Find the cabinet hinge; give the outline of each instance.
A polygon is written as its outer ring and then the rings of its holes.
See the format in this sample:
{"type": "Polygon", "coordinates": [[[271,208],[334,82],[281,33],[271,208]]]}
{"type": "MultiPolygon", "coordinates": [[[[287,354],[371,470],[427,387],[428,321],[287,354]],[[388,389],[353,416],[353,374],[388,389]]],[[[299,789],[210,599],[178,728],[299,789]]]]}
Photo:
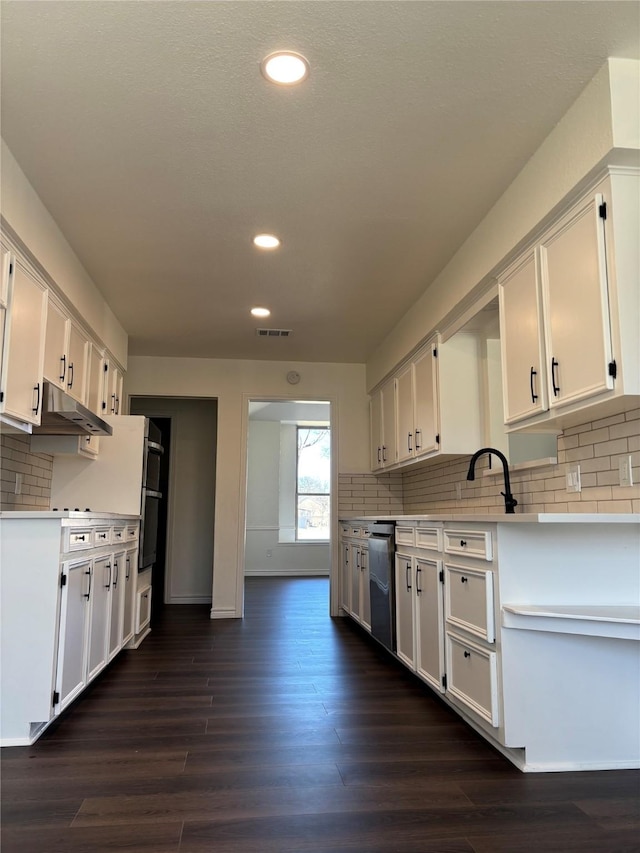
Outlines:
{"type": "Polygon", "coordinates": [[[617,378],[617,365],[615,360],[614,360],[609,363],[608,368],[608,375],[613,378],[617,378]]]}
{"type": "Polygon", "coordinates": [[[108,370],[108,365],[106,362],[103,367],[104,372],[107,372],[108,370]]]}
{"type": "Polygon", "coordinates": [[[61,588],[65,586],[67,582],[67,577],[65,574],[61,574],[60,581],[60,586],[61,588]]]}
{"type": "Polygon", "coordinates": [[[442,571],[439,571],[439,581],[444,584],[444,571],[440,570],[442,571]]]}
{"type": "Polygon", "coordinates": [[[606,221],[607,218],[607,206],[606,202],[604,202],[599,205],[598,211],[599,217],[606,221]]]}
{"type": "Polygon", "coordinates": [[[4,400],[4,392],[2,391],[0,391],[0,402],[3,402],[4,400]]]}
{"type": "Polygon", "coordinates": [[[433,350],[433,357],[436,358],[438,357],[438,350],[436,346],[433,350]]]}
{"type": "Polygon", "coordinates": [[[442,677],[442,685],[445,690],[447,689],[447,677],[445,673],[442,677]]]}
{"type": "Polygon", "coordinates": [[[435,440],[436,444],[440,444],[440,436],[438,433],[435,437],[435,440]]]}
{"type": "Polygon", "coordinates": [[[52,705],[54,706],[58,704],[60,700],[60,695],[58,691],[54,691],[53,694],[52,701],[52,705]]]}
{"type": "Polygon", "coordinates": [[[106,409],[106,403],[104,400],[101,405],[101,406],[103,410],[106,409]]]}
{"type": "Polygon", "coordinates": [[[13,271],[13,262],[10,262],[9,267],[9,275],[11,275],[13,271]]]}

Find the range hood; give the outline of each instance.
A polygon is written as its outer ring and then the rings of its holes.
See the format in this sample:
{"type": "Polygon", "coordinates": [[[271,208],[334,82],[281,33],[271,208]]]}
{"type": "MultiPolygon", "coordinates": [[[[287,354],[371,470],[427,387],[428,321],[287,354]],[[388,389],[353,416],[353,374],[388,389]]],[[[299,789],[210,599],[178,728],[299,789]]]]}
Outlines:
{"type": "Polygon", "coordinates": [[[82,405],[65,392],[48,382],[43,382],[43,399],[40,426],[33,426],[32,435],[84,435],[107,436],[112,435],[112,427],[98,416],[82,405]]]}

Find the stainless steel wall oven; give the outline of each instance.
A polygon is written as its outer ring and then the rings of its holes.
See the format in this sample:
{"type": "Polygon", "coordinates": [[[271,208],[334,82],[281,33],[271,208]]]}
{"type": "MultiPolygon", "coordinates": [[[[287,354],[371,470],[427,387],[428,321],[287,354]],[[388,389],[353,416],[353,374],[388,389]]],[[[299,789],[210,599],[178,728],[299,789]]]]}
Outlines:
{"type": "Polygon", "coordinates": [[[141,511],[140,548],[138,570],[141,571],[153,565],[156,559],[159,511],[162,494],[160,490],[160,461],[164,450],[161,444],[161,432],[151,420],[147,419],[145,428],[143,480],[141,511]]]}

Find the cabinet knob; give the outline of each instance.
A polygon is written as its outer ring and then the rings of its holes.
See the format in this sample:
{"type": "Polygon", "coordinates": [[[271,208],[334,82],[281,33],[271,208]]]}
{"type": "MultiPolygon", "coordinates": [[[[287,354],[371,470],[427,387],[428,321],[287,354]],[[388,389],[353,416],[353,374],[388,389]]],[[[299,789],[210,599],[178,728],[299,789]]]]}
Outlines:
{"type": "Polygon", "coordinates": [[[467,541],[462,539],[460,541],[460,546],[462,547],[466,547],[467,545],[467,541]]]}
{"type": "Polygon", "coordinates": [[[467,583],[468,581],[467,577],[463,576],[461,578],[461,583],[467,583]]]}
{"type": "Polygon", "coordinates": [[[465,650],[464,652],[464,656],[465,658],[469,658],[471,655],[471,653],[465,650]]]}

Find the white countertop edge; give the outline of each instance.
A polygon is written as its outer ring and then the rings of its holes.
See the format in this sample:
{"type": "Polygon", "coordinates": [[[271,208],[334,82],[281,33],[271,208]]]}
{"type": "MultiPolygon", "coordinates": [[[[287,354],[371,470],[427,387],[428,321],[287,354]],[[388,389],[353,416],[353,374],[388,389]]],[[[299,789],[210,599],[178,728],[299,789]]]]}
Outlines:
{"type": "Polygon", "coordinates": [[[140,515],[127,514],[110,512],[104,512],[65,510],[50,510],[39,511],[35,510],[9,511],[0,511],[0,520],[29,519],[66,519],[89,520],[93,519],[116,520],[129,520],[136,521],[140,520],[140,515]]]}
{"type": "Polygon", "coordinates": [[[417,515],[341,515],[339,520],[350,523],[354,521],[370,522],[378,520],[383,521],[407,522],[414,521],[448,522],[453,524],[478,522],[483,523],[561,523],[594,524],[640,524],[640,513],[523,513],[519,514],[493,513],[482,514],[456,513],[449,512],[417,515]]]}
{"type": "Polygon", "coordinates": [[[502,610],[520,616],[562,619],[572,619],[577,620],[610,622],[640,625],[640,605],[536,605],[504,604],[502,610]]]}

